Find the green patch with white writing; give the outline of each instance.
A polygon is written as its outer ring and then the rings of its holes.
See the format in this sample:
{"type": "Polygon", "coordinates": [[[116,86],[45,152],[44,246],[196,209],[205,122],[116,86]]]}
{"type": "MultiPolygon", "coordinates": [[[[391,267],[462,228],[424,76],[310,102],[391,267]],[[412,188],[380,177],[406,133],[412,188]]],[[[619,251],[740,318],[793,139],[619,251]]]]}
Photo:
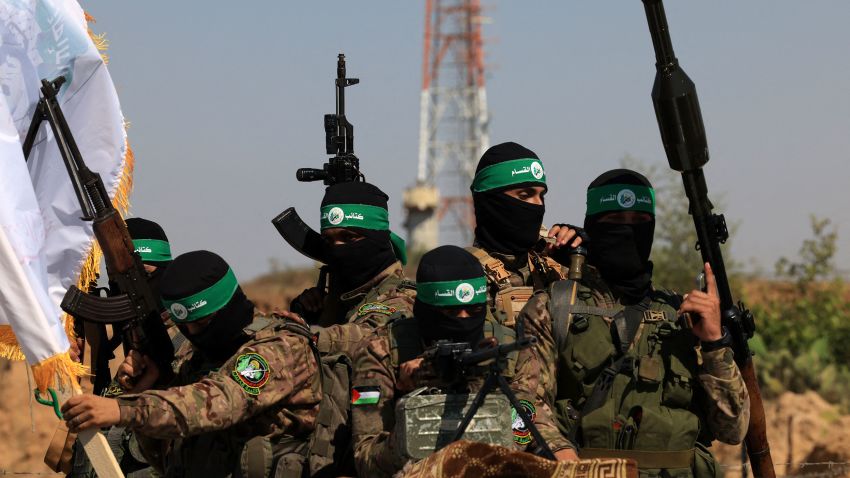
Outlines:
{"type": "Polygon", "coordinates": [[[254,396],[259,395],[261,388],[268,382],[270,375],[270,369],[267,360],[261,355],[257,353],[248,353],[239,355],[233,370],[231,376],[242,388],[247,393],[254,396]]]}
{"type": "Polygon", "coordinates": [[[398,310],[394,307],[388,306],[384,304],[376,302],[372,302],[361,305],[358,309],[357,314],[357,318],[373,313],[378,313],[390,316],[398,310]]]}

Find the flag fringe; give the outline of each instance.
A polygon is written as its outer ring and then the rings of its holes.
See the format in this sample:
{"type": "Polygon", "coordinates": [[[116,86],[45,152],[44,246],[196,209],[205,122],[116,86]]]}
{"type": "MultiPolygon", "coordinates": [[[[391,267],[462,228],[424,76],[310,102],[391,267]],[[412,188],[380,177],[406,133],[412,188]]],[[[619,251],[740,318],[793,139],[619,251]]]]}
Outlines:
{"type": "Polygon", "coordinates": [[[20,348],[16,337],[10,325],[0,325],[0,358],[16,361],[21,361],[25,359],[25,356],[20,348]]]}
{"type": "Polygon", "coordinates": [[[31,366],[33,377],[37,388],[42,392],[46,391],[50,387],[55,387],[58,385],[61,387],[72,387],[71,379],[75,380],[81,377],[87,376],[89,372],[87,367],[71,358],[69,352],[63,352],[31,366]]]}
{"type": "MultiPolygon", "coordinates": [[[[88,375],[89,371],[84,365],[71,359],[69,352],[63,352],[31,366],[36,386],[42,391],[57,384],[70,385],[70,380],[75,380],[88,375]]],[[[129,197],[133,187],[133,175],[135,164],[134,153],[125,136],[125,152],[121,171],[111,202],[123,218],[129,210],[129,197]]],[[[101,264],[102,252],[96,240],[92,237],[92,242],[88,253],[82,263],[77,285],[82,290],[88,290],[90,284],[98,279],[101,264]]],[[[10,326],[0,324],[0,358],[18,361],[26,359],[10,326]]],[[[108,63],[108,56],[104,53],[109,46],[104,34],[96,34],[88,27],[88,33],[95,46],[101,54],[104,63],[108,63]]],[[[76,338],[73,319],[66,314],[62,314],[63,326],[70,342],[76,338]]],[[[86,21],[93,24],[96,20],[84,11],[86,21]]],[[[125,131],[130,125],[126,121],[124,125],[125,131]]]]}

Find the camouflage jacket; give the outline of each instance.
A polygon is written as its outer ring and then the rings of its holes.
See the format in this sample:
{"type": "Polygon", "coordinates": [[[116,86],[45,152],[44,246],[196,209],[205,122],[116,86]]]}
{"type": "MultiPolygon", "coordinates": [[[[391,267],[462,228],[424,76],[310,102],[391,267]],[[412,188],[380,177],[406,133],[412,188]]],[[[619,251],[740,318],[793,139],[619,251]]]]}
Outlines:
{"type": "MultiPolygon", "coordinates": [[[[637,360],[634,381],[655,373],[647,366],[641,371],[641,363],[653,363],[658,370],[656,376],[664,379],[659,406],[681,410],[681,420],[696,419],[701,442],[715,438],[727,443],[739,443],[746,433],[749,416],[749,399],[745,385],[729,348],[702,353],[691,331],[676,326],[676,311],[682,297],[665,291],[652,291],[653,302],[633,342],[632,350],[637,360]],[[678,352],[670,352],[672,342],[667,337],[676,337],[678,352]],[[703,390],[691,389],[689,384],[696,381],[703,390]],[[653,349],[661,361],[652,360],[653,349]],[[661,343],[657,349],[653,341],[661,343]]],[[[586,267],[583,281],[579,284],[576,303],[589,306],[590,310],[582,314],[574,313],[567,327],[566,345],[558,344],[552,320],[567,320],[567,317],[551,317],[551,298],[548,291],[535,294],[521,313],[529,332],[539,338],[536,348],[541,359],[541,382],[546,385],[539,390],[539,400],[552,404],[561,423],[568,422],[572,407],[580,409],[583,401],[591,394],[595,381],[605,367],[613,362],[616,355],[610,331],[612,318],[593,315],[592,308],[611,310],[623,309],[611,291],[592,267],[586,267]],[[594,342],[583,345],[588,339],[594,342]]],[[[648,428],[646,412],[643,425],[648,428]]],[[[655,383],[649,379],[647,388],[655,383]]]]}
{"type": "Polygon", "coordinates": [[[282,328],[283,319],[265,319],[252,338],[224,363],[216,364],[195,353],[190,343],[184,344],[175,363],[176,378],[170,388],[119,396],[120,425],[133,430],[150,442],[150,438],[169,440],[159,443],[160,452],[166,456],[157,460],[169,475],[182,474],[192,476],[229,474],[237,466],[243,444],[252,437],[265,436],[273,443],[305,440],[313,430],[321,395],[321,385],[316,361],[307,339],[282,328]]]}
{"type": "MultiPolygon", "coordinates": [[[[399,370],[392,363],[390,328],[386,326],[377,329],[372,335],[364,340],[355,364],[355,372],[352,384],[355,389],[377,389],[380,394],[376,404],[352,405],[353,434],[355,461],[359,476],[388,477],[399,471],[405,464],[405,460],[397,448],[397,443],[392,436],[395,425],[395,401],[405,393],[396,388],[399,377],[399,370]]],[[[535,391],[538,387],[539,360],[535,349],[529,348],[520,352],[511,386],[519,399],[533,403],[535,391]]],[[[536,413],[535,424],[553,451],[571,446],[561,435],[554,422],[551,410],[546,404],[537,404],[532,413],[536,413]]],[[[483,382],[479,380],[469,384],[472,393],[479,389],[483,382]]],[[[532,447],[533,443],[522,447],[532,447]]]]}
{"type": "Polygon", "coordinates": [[[331,292],[325,298],[321,315],[318,322],[319,326],[326,327],[332,325],[346,323],[356,323],[374,328],[386,323],[393,314],[411,316],[413,304],[416,295],[415,284],[404,277],[403,267],[400,262],[396,262],[367,283],[353,290],[339,294],[331,292]]]}

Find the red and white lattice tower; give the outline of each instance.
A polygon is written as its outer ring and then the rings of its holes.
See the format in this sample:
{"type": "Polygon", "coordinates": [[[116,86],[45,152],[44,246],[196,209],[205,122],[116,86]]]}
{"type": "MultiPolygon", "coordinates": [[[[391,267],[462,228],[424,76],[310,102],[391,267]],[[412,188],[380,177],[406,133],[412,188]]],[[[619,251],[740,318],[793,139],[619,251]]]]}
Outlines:
{"type": "Polygon", "coordinates": [[[488,123],[482,26],[485,21],[479,0],[426,0],[418,166],[416,184],[404,192],[404,206],[407,212],[406,224],[408,240],[412,251],[426,251],[438,245],[441,231],[453,233],[465,245],[471,243],[474,224],[470,187],[478,159],[489,146],[488,123]]]}

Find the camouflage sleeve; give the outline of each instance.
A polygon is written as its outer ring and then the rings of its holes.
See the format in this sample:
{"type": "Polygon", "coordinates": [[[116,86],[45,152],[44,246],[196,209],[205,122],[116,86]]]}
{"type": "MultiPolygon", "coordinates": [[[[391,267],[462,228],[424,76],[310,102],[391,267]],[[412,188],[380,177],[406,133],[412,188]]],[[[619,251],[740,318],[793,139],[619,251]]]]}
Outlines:
{"type": "Polygon", "coordinates": [[[351,311],[348,316],[348,322],[352,322],[373,328],[373,329],[386,324],[391,318],[402,317],[412,317],[412,310],[415,297],[415,290],[404,288],[397,288],[388,292],[378,295],[374,301],[363,304],[351,311]]]}
{"type": "Polygon", "coordinates": [[[525,333],[534,336],[538,339],[533,348],[540,368],[538,384],[536,395],[537,400],[550,404],[554,403],[556,395],[556,373],[557,353],[551,317],[548,309],[549,297],[546,292],[539,292],[530,298],[520,313],[517,320],[524,320],[525,333]]]}
{"type": "Polygon", "coordinates": [[[709,352],[701,352],[702,363],[699,372],[699,379],[707,394],[705,406],[708,427],[717,439],[728,444],[739,444],[746,434],[748,426],[750,410],[749,395],[738,367],[734,361],[732,350],[728,347],[709,352]]]}
{"type": "MultiPolygon", "coordinates": [[[[552,451],[575,447],[568,439],[562,435],[556,423],[550,402],[541,396],[542,386],[541,381],[544,368],[540,356],[540,350],[536,347],[531,347],[520,351],[515,375],[510,387],[515,391],[521,404],[525,401],[528,405],[526,409],[531,408],[534,423],[542,436],[552,451]]],[[[532,450],[535,446],[533,439],[524,424],[514,422],[514,439],[517,445],[532,450]]]]}
{"type": "Polygon", "coordinates": [[[389,351],[385,340],[377,334],[366,342],[356,362],[352,395],[352,429],[354,448],[355,464],[359,476],[380,477],[390,477],[404,466],[406,461],[397,450],[392,435],[395,422],[394,412],[395,398],[395,373],[389,365],[389,351]]]}
{"type": "Polygon", "coordinates": [[[313,328],[312,331],[318,335],[317,346],[321,354],[333,354],[342,353],[353,360],[359,353],[359,348],[361,343],[367,336],[371,334],[372,330],[368,327],[353,323],[335,325],[334,326],[313,328]]]}
{"type": "MultiPolygon", "coordinates": [[[[306,338],[285,334],[263,341],[250,343],[243,347],[217,371],[210,373],[199,381],[188,385],[161,390],[151,390],[138,394],[124,395],[118,398],[120,409],[120,424],[153,438],[169,438],[184,437],[224,429],[246,420],[270,407],[284,403],[297,409],[313,411],[309,421],[314,417],[322,394],[317,382],[318,370],[316,360],[306,338]]],[[[299,423],[305,429],[312,424],[299,423]]]]}

